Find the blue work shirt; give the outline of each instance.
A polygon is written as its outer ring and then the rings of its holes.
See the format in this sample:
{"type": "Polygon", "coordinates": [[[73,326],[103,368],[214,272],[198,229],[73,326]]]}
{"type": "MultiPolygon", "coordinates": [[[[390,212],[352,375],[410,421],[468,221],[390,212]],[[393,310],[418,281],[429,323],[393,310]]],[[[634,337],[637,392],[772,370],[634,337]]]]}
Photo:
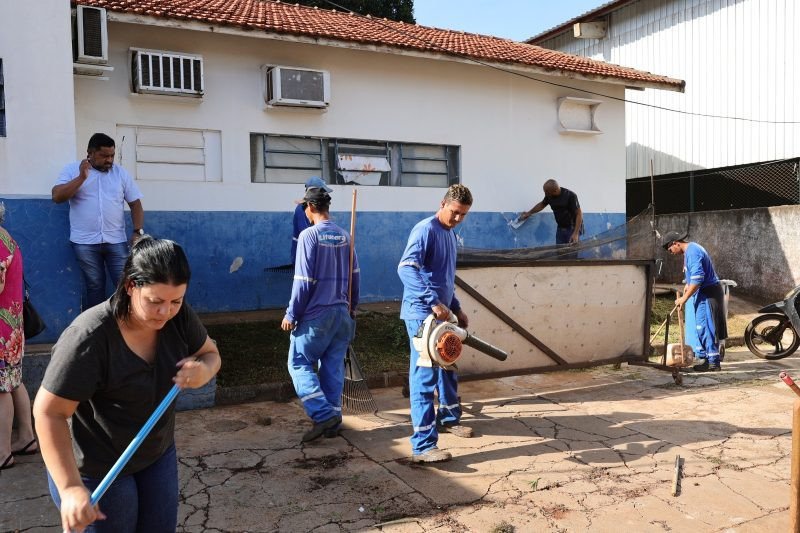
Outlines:
{"type": "Polygon", "coordinates": [[[461,306],[454,293],[457,250],[456,236],[453,231],[444,227],[434,215],[421,221],[412,230],[397,270],[404,287],[401,309],[401,319],[422,320],[432,313],[432,305],[443,304],[450,308],[454,313],[460,310],[461,306]]]}
{"type": "MultiPolygon", "coordinates": [[[[124,202],[130,203],[143,198],[141,193],[131,176],[120,166],[115,163],[107,173],[90,168],[88,177],[73,197],[69,199],[70,241],[77,244],[97,244],[106,243],[115,244],[129,240],[125,225],[124,202]]],[[[79,175],[81,160],[66,165],[59,175],[56,185],[68,183],[79,175]]]]}
{"type": "Polygon", "coordinates": [[[305,211],[302,204],[298,204],[295,209],[293,219],[293,232],[291,250],[291,261],[293,265],[295,262],[296,253],[298,238],[301,232],[305,229],[311,226],[311,223],[305,215],[305,211]]]}
{"type": "MultiPolygon", "coordinates": [[[[297,323],[319,317],[328,307],[341,305],[348,306],[350,234],[327,219],[306,229],[299,234],[294,277],[290,302],[286,312],[286,318],[293,323],[297,323]]],[[[355,309],[359,301],[360,271],[355,250],[353,254],[352,297],[351,309],[355,309]]]]}
{"type": "Polygon", "coordinates": [[[689,242],[684,254],[685,284],[700,285],[700,289],[719,283],[719,279],[715,271],[709,255],[705,249],[700,245],[693,242],[689,242]]]}

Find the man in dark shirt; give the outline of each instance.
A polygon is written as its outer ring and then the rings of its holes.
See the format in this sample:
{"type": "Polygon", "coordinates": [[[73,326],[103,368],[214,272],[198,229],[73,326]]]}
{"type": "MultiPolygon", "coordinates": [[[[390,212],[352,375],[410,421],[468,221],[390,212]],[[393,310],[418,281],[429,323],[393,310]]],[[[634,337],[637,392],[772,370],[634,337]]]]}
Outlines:
{"type": "Polygon", "coordinates": [[[543,184],[544,199],[535,205],[529,210],[520,214],[518,218],[521,222],[550,205],[553,211],[557,226],[556,237],[556,244],[577,243],[583,227],[583,216],[577,196],[574,192],[559,186],[555,179],[549,179],[543,184]]]}

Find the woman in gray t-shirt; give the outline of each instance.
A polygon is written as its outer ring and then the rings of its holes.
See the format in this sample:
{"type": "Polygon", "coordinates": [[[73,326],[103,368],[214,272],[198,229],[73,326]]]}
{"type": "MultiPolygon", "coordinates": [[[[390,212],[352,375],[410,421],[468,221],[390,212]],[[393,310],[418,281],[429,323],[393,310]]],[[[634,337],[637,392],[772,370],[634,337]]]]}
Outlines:
{"type": "Polygon", "coordinates": [[[174,442],[174,405],[163,415],[103,497],[100,505],[93,508],[90,503],[91,494],[175,383],[181,388],[200,388],[213,378],[222,363],[218,351],[195,312],[183,301],[191,273],[182,247],[171,241],[143,237],[133,247],[124,269],[122,278],[111,299],[85,311],[63,332],[52,351],[52,358],[35,401],[34,411],[38,436],[53,498],[60,510],[64,530],[109,531],[174,531],[177,523],[178,493],[177,463],[174,442]]]}

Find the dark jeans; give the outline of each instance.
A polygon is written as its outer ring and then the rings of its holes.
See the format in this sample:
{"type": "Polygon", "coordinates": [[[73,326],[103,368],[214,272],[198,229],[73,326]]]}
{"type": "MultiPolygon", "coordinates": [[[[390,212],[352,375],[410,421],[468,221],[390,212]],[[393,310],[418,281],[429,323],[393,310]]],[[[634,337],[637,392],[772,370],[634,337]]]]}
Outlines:
{"type": "Polygon", "coordinates": [[[105,243],[101,244],[80,244],[72,243],[73,250],[82,271],[87,293],[87,300],[84,309],[92,307],[104,301],[107,297],[106,289],[107,279],[116,287],[129,254],[128,242],[114,244],[105,243]]]}
{"type": "MultiPolygon", "coordinates": [[[[174,533],[177,526],[178,494],[178,482],[176,450],[173,444],[156,462],[138,473],[119,477],[111,484],[99,503],[99,508],[108,518],[93,523],[85,529],[85,533],[174,533]]],[[[59,510],[61,503],[59,494],[48,471],[47,475],[51,496],[59,510]]],[[[91,493],[100,483],[101,479],[82,477],[82,481],[91,493]]]]}
{"type": "Polygon", "coordinates": [[[565,244],[569,243],[569,241],[574,231],[574,227],[558,227],[556,233],[556,244],[565,244]]]}

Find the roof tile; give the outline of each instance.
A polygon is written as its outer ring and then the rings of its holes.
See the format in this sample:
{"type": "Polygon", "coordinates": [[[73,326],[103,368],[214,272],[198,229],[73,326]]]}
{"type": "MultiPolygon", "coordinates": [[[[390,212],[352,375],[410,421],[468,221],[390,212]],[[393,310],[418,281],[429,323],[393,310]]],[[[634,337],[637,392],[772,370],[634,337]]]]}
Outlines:
{"type": "Polygon", "coordinates": [[[638,70],[546,49],[537,46],[501,38],[458,31],[434,28],[332,10],[314,8],[270,0],[80,0],[80,4],[105,8],[110,11],[186,21],[210,23],[262,31],[394,47],[411,50],[457,56],[483,61],[537,67],[557,73],[569,73],[648,83],[681,90],[683,81],[638,70]]]}

